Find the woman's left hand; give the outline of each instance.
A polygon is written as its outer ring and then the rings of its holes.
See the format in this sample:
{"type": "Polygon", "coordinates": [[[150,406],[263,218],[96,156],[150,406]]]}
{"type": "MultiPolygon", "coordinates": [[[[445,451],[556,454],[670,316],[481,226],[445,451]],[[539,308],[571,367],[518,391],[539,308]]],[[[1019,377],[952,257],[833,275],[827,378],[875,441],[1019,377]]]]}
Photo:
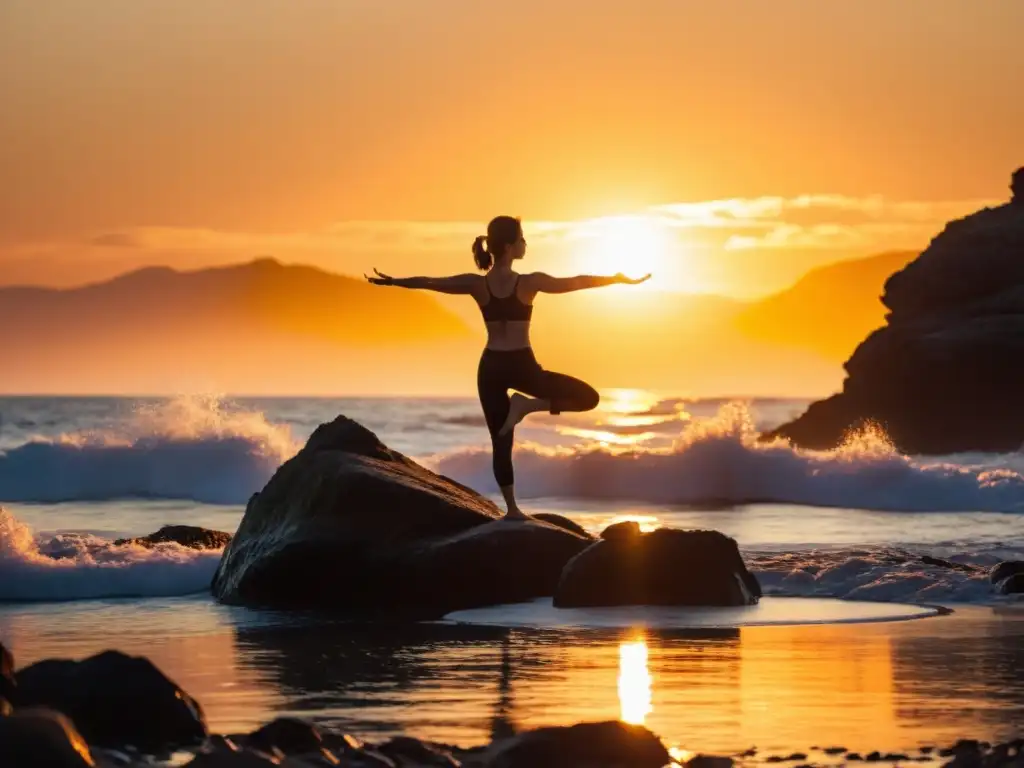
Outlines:
{"type": "Polygon", "coordinates": [[[376,285],[386,285],[384,286],[392,285],[394,280],[392,276],[379,272],[375,267],[373,271],[378,277],[371,277],[364,274],[364,276],[369,283],[376,285]]]}
{"type": "Polygon", "coordinates": [[[619,273],[615,276],[620,283],[631,285],[635,285],[643,283],[650,279],[652,275],[649,273],[643,277],[634,279],[627,276],[622,273],[619,273]]]}

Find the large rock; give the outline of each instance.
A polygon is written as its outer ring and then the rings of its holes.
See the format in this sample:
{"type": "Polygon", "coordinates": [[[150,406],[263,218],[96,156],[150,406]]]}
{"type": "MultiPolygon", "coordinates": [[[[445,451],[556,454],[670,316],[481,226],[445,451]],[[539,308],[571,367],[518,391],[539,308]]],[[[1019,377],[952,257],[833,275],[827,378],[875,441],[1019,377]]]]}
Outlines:
{"type": "Polygon", "coordinates": [[[938,454],[965,451],[1013,451],[1024,443],[1024,335],[1024,200],[1015,185],[1015,199],[1006,205],[989,208],[948,224],[921,255],[887,280],[882,301],[889,310],[886,325],[867,336],[845,364],[847,376],[840,393],[811,405],[802,416],[766,435],[767,440],[782,437],[807,448],[826,449],[840,445],[851,432],[873,423],[883,428],[897,448],[907,453],[938,454]]]}
{"type": "Polygon", "coordinates": [[[108,651],[81,661],[59,659],[45,660],[20,670],[17,675],[18,706],[44,706],[60,711],[71,719],[87,742],[95,746],[116,748],[132,745],[143,752],[158,753],[174,747],[195,745],[203,741],[207,734],[203,713],[198,704],[146,658],[129,656],[115,651],[108,651]]]}
{"type": "Polygon", "coordinates": [[[485,768],[565,768],[569,766],[590,766],[596,767],[627,766],[631,768],[662,768],[671,763],[671,758],[661,741],[648,728],[616,721],[582,723],[571,727],[549,727],[533,730],[492,746],[484,762],[485,768]]]}
{"type": "Polygon", "coordinates": [[[89,768],[96,765],[87,745],[72,723],[61,713],[40,708],[27,708],[0,719],[0,766],[7,768],[89,768]]]}
{"type": "Polygon", "coordinates": [[[734,540],[716,531],[687,531],[663,528],[642,535],[638,528],[620,524],[572,560],[564,569],[554,600],[555,606],[562,608],[630,605],[739,606],[755,604],[761,596],[761,589],[756,577],[747,570],[734,540]]]}
{"type": "Polygon", "coordinates": [[[297,455],[281,466],[262,491],[251,498],[241,524],[223,556],[211,586],[216,597],[228,603],[285,608],[323,608],[352,615],[422,619],[437,618],[453,610],[520,601],[553,594],[563,565],[591,542],[590,537],[541,522],[504,522],[495,504],[465,486],[430,471],[382,444],[372,432],[344,416],[319,427],[297,455]]]}
{"type": "Polygon", "coordinates": [[[118,546],[125,545],[136,545],[151,549],[159,544],[170,543],[175,543],[188,548],[203,550],[224,548],[231,541],[231,535],[227,533],[195,526],[181,525],[168,525],[163,527],[158,531],[144,537],[121,539],[115,540],[114,544],[118,546]]]}

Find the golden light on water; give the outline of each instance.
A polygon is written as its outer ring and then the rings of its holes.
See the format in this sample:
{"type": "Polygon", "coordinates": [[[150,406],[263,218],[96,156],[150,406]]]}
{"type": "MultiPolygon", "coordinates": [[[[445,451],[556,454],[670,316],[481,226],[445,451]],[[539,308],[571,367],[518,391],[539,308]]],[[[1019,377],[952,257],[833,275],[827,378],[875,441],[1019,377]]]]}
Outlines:
{"type": "Polygon", "coordinates": [[[647,412],[657,404],[659,400],[658,396],[651,392],[643,389],[616,388],[618,389],[606,389],[601,391],[601,410],[610,412],[614,414],[635,414],[647,412]]]}
{"type": "Polygon", "coordinates": [[[621,643],[619,647],[619,666],[618,689],[620,705],[620,719],[624,722],[641,726],[652,709],[652,678],[648,669],[648,648],[645,640],[642,638],[634,641],[621,643]]]}

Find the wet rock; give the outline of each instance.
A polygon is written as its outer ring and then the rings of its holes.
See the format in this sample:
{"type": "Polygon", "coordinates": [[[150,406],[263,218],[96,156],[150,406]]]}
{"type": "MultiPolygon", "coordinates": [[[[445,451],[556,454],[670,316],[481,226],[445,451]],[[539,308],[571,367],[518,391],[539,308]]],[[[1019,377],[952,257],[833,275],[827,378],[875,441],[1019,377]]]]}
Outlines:
{"type": "Polygon", "coordinates": [[[167,525],[154,533],[144,537],[120,539],[115,540],[114,544],[118,546],[127,545],[136,545],[150,548],[163,543],[176,543],[185,547],[202,550],[211,549],[222,549],[231,541],[231,535],[227,533],[195,526],[179,525],[167,525]]]}
{"type": "MultiPolygon", "coordinates": [[[[283,762],[281,758],[256,751],[240,750],[238,751],[221,751],[199,754],[186,764],[187,768],[267,768],[271,766],[281,766],[283,762]]],[[[290,764],[295,768],[301,767],[290,764]]]]}
{"type": "Polygon", "coordinates": [[[227,603],[284,608],[324,608],[350,615],[380,618],[435,619],[455,610],[522,601],[553,594],[563,566],[593,539],[546,523],[504,521],[494,504],[471,489],[432,472],[381,443],[373,433],[344,416],[318,428],[301,451],[278,469],[265,488],[251,499],[237,533],[225,551],[211,586],[216,597],[227,603]]]}
{"type": "Polygon", "coordinates": [[[408,737],[398,737],[378,746],[376,751],[392,760],[398,766],[413,766],[426,768],[438,766],[442,768],[459,768],[460,764],[451,753],[435,745],[425,743],[417,739],[408,737]]]}
{"type": "Polygon", "coordinates": [[[88,746],[71,721],[61,713],[42,708],[25,708],[0,719],[0,766],[15,768],[88,768],[96,765],[88,746]]]}
{"type": "Polygon", "coordinates": [[[840,393],[812,404],[801,416],[766,435],[766,439],[783,438],[806,448],[827,449],[840,445],[851,431],[871,424],[880,425],[900,452],[916,454],[947,454],[970,451],[1016,451],[1024,442],[1024,411],[1019,404],[1019,394],[1024,386],[1024,258],[1024,205],[1012,202],[950,222],[922,253],[887,280],[882,301],[889,310],[886,325],[867,336],[845,363],[847,376],[840,393]]]}
{"type": "Polygon", "coordinates": [[[72,720],[88,743],[105,747],[119,747],[130,745],[145,753],[161,752],[170,748],[200,744],[208,735],[200,706],[146,658],[128,656],[116,651],[108,651],[81,661],[61,660],[44,660],[17,672],[18,706],[40,705],[60,711],[72,720]]]}
{"type": "Polygon", "coordinates": [[[584,723],[569,727],[542,728],[513,737],[492,747],[483,765],[487,768],[564,768],[568,766],[629,766],[633,768],[662,768],[672,760],[663,744],[646,728],[615,721],[584,723]]]}
{"type": "Polygon", "coordinates": [[[285,755],[291,755],[319,753],[323,747],[322,736],[315,726],[299,719],[284,717],[274,720],[245,737],[245,744],[247,748],[269,753],[275,748],[285,755]]]}
{"type": "Polygon", "coordinates": [[[845,754],[848,750],[844,747],[828,747],[823,750],[825,754],[834,755],[845,754]]]}
{"type": "Polygon", "coordinates": [[[716,531],[686,531],[664,528],[643,535],[624,528],[611,537],[594,543],[570,562],[563,572],[554,601],[557,607],[613,606],[628,605],[739,606],[756,604],[761,595],[761,589],[756,577],[747,570],[734,540],[716,531]]]}

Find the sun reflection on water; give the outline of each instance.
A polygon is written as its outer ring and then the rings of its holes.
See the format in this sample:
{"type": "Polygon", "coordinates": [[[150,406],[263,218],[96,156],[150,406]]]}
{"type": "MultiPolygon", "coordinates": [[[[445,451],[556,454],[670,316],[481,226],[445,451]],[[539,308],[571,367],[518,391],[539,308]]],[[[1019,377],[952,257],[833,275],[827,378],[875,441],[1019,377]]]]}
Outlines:
{"type": "Polygon", "coordinates": [[[634,641],[621,643],[619,647],[620,666],[618,681],[618,689],[620,704],[620,719],[624,722],[636,725],[643,725],[647,716],[652,710],[652,678],[648,669],[648,650],[646,640],[642,637],[634,641]]]}

